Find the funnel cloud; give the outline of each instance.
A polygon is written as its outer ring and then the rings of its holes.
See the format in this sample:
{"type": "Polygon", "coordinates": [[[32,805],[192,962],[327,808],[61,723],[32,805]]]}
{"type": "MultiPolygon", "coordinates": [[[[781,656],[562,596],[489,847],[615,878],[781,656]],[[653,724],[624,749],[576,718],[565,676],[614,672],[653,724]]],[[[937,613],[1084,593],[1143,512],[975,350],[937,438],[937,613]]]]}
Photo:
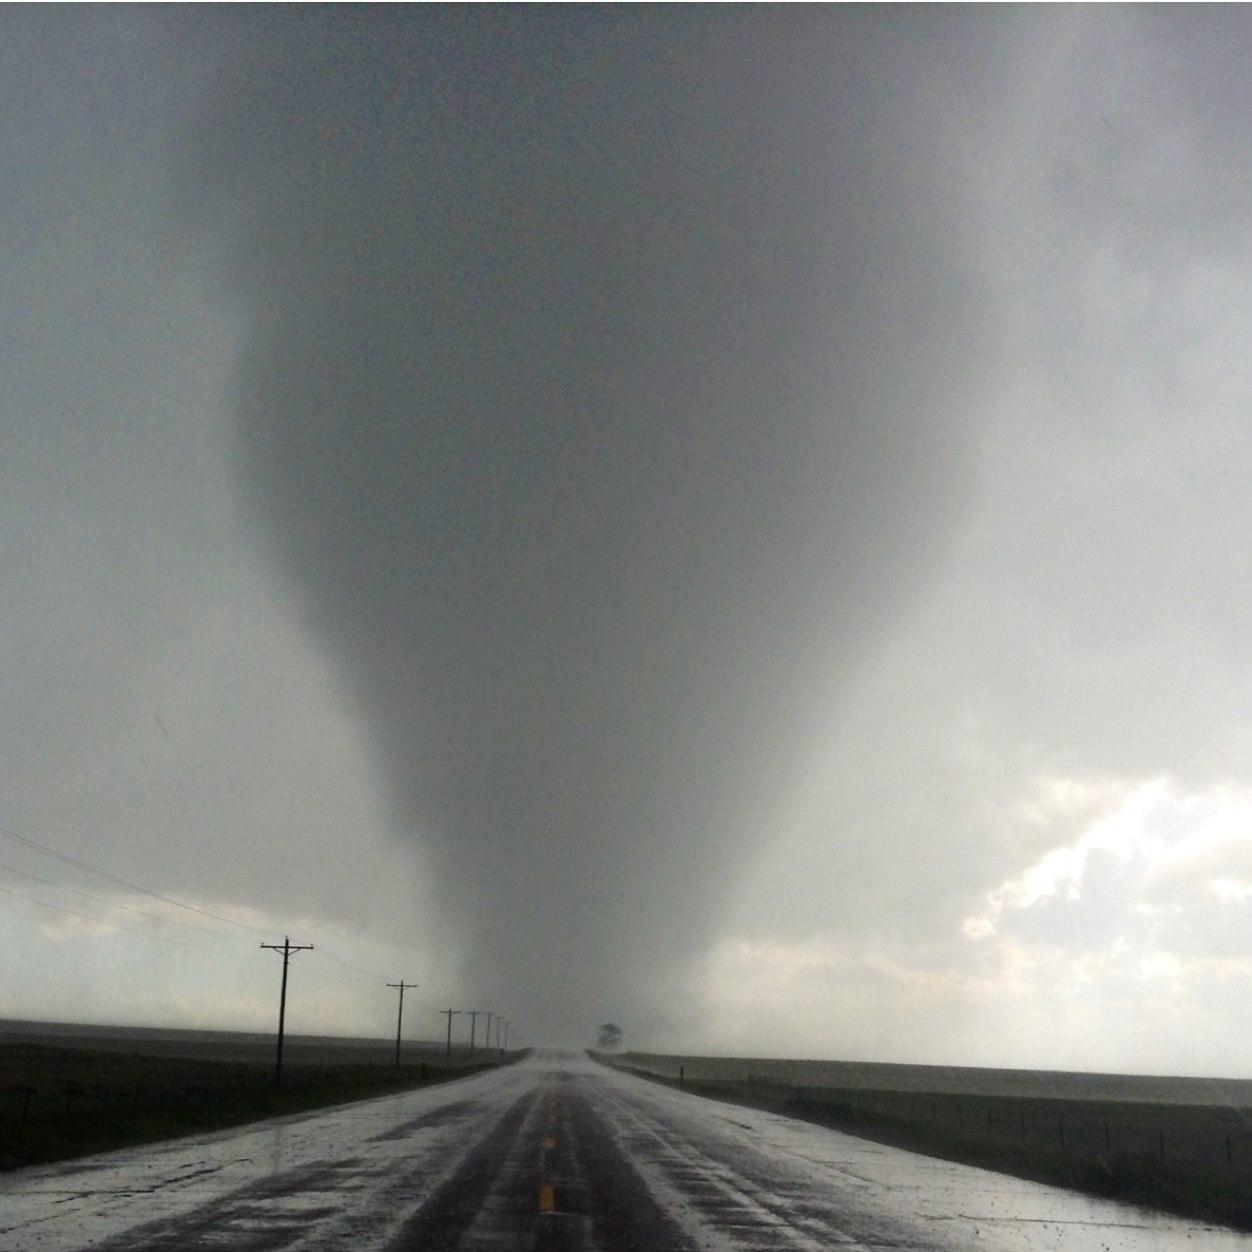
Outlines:
{"type": "Polygon", "coordinates": [[[253,526],[370,730],[398,819],[430,853],[446,922],[464,950],[466,985],[525,998],[536,1032],[581,1039],[606,1014],[659,1023],[666,990],[711,936],[719,905],[786,798],[857,657],[889,631],[943,549],[969,490],[971,457],[964,413],[981,383],[975,362],[993,334],[972,272],[944,234],[961,209],[930,156],[945,143],[942,118],[909,101],[910,40],[859,14],[479,11],[257,14],[231,24],[234,44],[187,175],[186,195],[212,240],[245,331],[235,402],[238,458],[253,526]]]}

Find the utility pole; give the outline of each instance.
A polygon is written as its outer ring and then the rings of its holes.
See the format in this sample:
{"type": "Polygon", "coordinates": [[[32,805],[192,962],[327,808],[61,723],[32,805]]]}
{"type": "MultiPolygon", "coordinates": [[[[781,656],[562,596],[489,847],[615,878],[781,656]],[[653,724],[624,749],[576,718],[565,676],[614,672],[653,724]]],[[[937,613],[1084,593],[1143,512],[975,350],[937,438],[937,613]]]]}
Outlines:
{"type": "Polygon", "coordinates": [[[507,1049],[509,1035],[512,1024],[510,1021],[505,1021],[504,1026],[504,1042],[502,1046],[502,1051],[507,1049]]]}
{"type": "Polygon", "coordinates": [[[275,1087],[281,1086],[285,1022],[285,1006],[287,987],[289,959],[292,953],[301,950],[313,950],[314,945],[294,945],[290,943],[289,936],[284,936],[284,945],[270,944],[260,944],[261,948],[274,950],[283,953],[283,960],[275,1074],[275,1087]]]}
{"type": "Polygon", "coordinates": [[[476,1034],[476,1022],[478,1016],[484,1015],[484,1011],[468,1011],[471,1018],[470,1051],[472,1056],[475,1048],[476,1034]]]}
{"type": "Polygon", "coordinates": [[[395,1067],[400,1067],[401,1049],[401,1029],[404,993],[405,989],[415,989],[419,984],[407,984],[402,980],[397,984],[387,984],[389,988],[399,989],[399,1002],[395,1054],[395,1067]]]}
{"type": "Polygon", "coordinates": [[[488,1011],[486,1015],[485,1048],[490,1050],[491,1044],[491,1031],[492,1019],[494,1015],[492,1011],[488,1011]]]}
{"type": "Polygon", "coordinates": [[[439,1011],[447,1017],[446,1068],[451,1069],[452,1025],[452,1018],[462,1012],[461,1010],[446,1009],[439,1011]]]}

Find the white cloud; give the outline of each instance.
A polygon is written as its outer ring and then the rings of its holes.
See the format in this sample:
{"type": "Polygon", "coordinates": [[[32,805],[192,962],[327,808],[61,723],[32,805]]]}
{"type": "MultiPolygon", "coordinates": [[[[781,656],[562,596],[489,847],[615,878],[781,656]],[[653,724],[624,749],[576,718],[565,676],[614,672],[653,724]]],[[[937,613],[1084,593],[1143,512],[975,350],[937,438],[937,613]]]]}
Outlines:
{"type": "MultiPolygon", "coordinates": [[[[1198,793],[1185,793],[1166,777],[1101,787],[1105,807],[1075,838],[1048,849],[1028,865],[984,895],[979,907],[965,919],[962,929],[968,938],[985,939],[1002,932],[1021,932],[1024,914],[1059,919],[1048,932],[1060,944],[1072,933],[1080,947],[1082,930],[1071,929],[1085,902],[1098,911],[1105,926],[1140,938],[1140,942],[1161,941],[1195,914],[1211,908],[1213,894],[1224,904],[1242,904],[1252,893],[1243,871],[1252,866],[1252,791],[1220,786],[1198,793]]],[[[1016,811],[1045,826],[1052,803],[1058,825],[1069,816],[1064,799],[1084,789],[1068,780],[1043,779],[1016,811]]]]}
{"type": "Polygon", "coordinates": [[[1222,903],[1244,904],[1252,895],[1252,883],[1231,878],[1217,878],[1209,880],[1208,886],[1222,903]]]}
{"type": "Polygon", "coordinates": [[[1169,777],[1088,780],[1044,775],[990,815],[987,828],[1006,841],[1019,825],[1035,832],[1017,846],[1038,848],[1038,835],[1058,837],[981,896],[948,937],[877,934],[864,938],[824,931],[794,938],[773,934],[727,936],[698,973],[695,986],[713,1037],[784,1054],[942,1062],[1235,1074],[1248,1072],[1241,1041],[1252,1021],[1230,989],[1242,985],[1252,995],[1252,956],[1243,956],[1244,936],[1252,919],[1252,875],[1244,871],[1252,851],[1252,790],[1225,784],[1191,792],[1169,777]]]}

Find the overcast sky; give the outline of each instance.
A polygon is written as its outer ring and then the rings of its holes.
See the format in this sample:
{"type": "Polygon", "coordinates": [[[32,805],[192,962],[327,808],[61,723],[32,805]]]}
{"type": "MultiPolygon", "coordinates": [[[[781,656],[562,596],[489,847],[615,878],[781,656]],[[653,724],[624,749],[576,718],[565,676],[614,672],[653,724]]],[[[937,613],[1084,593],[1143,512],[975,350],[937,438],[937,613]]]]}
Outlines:
{"type": "Polygon", "coordinates": [[[1242,67],[1252,22],[1240,9],[11,9],[0,18],[0,284],[0,952],[0,1015],[268,1029],[278,967],[256,944],[286,934],[319,947],[293,971],[291,1029],[385,1034],[394,1004],[382,981],[418,979],[412,1029],[432,1036],[445,1003],[502,1011],[539,1039],[581,1042],[610,1017],[641,1048],[1252,1076],[1244,1044],[1252,1024],[1252,233],[1252,91],[1242,67]],[[191,913],[20,842],[15,834],[205,912],[191,913]]]}

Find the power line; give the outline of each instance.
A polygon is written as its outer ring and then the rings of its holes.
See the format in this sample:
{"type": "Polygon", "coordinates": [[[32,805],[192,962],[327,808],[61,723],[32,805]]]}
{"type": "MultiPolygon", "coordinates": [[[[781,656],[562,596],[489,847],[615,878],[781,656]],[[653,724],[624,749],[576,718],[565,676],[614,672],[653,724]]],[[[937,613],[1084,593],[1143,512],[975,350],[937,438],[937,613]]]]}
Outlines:
{"type": "Polygon", "coordinates": [[[214,949],[127,926],[117,922],[87,914],[61,905],[57,905],[9,888],[0,886],[0,893],[32,903],[51,910],[80,918],[101,925],[149,939],[216,955],[243,960],[256,960],[263,959],[251,954],[233,952],[223,949],[214,949]]]}
{"type": "Polygon", "coordinates": [[[120,902],[109,900],[65,883],[59,883],[11,866],[0,865],[0,872],[17,875],[56,889],[62,889],[114,909],[121,909],[164,925],[178,926],[218,938],[231,938],[220,932],[178,920],[159,916],[120,902]]]}
{"type": "MultiPolygon", "coordinates": [[[[125,925],[107,918],[95,916],[62,905],[58,905],[0,885],[0,892],[6,895],[115,930],[209,954],[239,959],[263,961],[262,957],[249,953],[236,952],[223,948],[212,948],[125,925]]],[[[357,988],[359,984],[325,970],[313,968],[314,977],[329,979],[347,987],[357,988]]],[[[19,871],[12,871],[49,886],[61,885],[19,871]]],[[[112,907],[123,908],[127,906],[116,905],[87,893],[77,893],[112,907]]],[[[155,916],[132,909],[144,916],[155,916]]],[[[210,935],[215,932],[204,931],[210,935]]]]}
{"type": "Polygon", "coordinates": [[[227,924],[251,931],[258,934],[267,935],[272,932],[218,914],[174,898],[152,891],[133,882],[92,865],[80,859],[47,846],[0,825],[0,835],[90,872],[168,904],[173,905],[227,924]]]}
{"type": "Polygon", "coordinates": [[[385,976],[376,972],[364,968],[337,956],[330,952],[322,950],[322,955],[352,971],[362,977],[377,982],[385,983],[385,976]]]}
{"type": "MultiPolygon", "coordinates": [[[[139,884],[0,825],[0,836],[159,901],[235,927],[268,937],[273,932],[216,913],[149,889],[139,884]]],[[[119,908],[156,922],[179,926],[218,938],[229,939],[227,935],[190,923],[160,917],[129,905],[111,901],[65,884],[56,883],[25,871],[0,866],[0,868],[51,887],[65,889],[110,908],[119,908]]],[[[0,888],[9,895],[123,931],[218,955],[244,956],[224,949],[214,949],[127,926],[46,902],[9,889],[0,888]]],[[[320,954],[351,971],[361,979],[379,985],[386,985],[386,976],[357,965],[321,948],[320,954]]],[[[325,970],[316,970],[315,974],[349,985],[346,980],[325,970]]]]}
{"type": "MultiPolygon", "coordinates": [[[[310,966],[311,972],[317,977],[334,982],[339,986],[361,992],[367,982],[376,993],[381,991],[384,985],[381,980],[357,975],[347,975],[318,966],[315,960],[310,966]]],[[[331,955],[318,949],[315,953],[315,957],[331,955]]]]}

